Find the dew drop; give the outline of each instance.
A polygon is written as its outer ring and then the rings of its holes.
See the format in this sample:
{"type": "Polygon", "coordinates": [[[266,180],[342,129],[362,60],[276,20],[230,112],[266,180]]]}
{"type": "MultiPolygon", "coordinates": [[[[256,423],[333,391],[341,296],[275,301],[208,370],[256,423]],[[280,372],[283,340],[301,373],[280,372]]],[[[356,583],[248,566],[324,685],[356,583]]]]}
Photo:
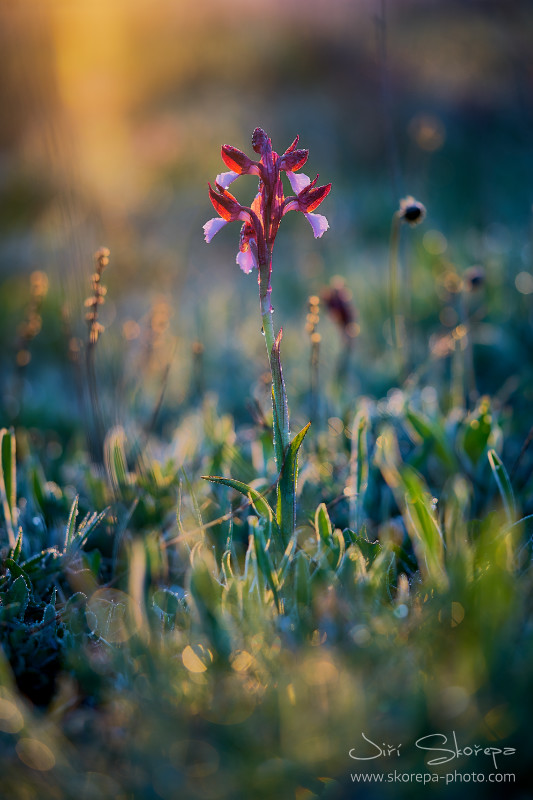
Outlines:
{"type": "Polygon", "coordinates": [[[399,604],[396,608],[393,613],[397,618],[402,619],[406,618],[408,615],[409,611],[408,607],[404,604],[399,604]]]}

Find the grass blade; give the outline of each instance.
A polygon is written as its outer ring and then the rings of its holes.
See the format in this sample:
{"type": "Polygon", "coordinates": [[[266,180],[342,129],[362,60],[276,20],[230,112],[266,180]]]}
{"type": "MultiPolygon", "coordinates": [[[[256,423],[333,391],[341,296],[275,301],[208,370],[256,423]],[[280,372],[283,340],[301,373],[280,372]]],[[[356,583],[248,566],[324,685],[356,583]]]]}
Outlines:
{"type": "Polygon", "coordinates": [[[516,507],[513,489],[508,473],[501,459],[493,448],[488,453],[488,458],[491,469],[503,501],[505,512],[509,523],[512,524],[516,518],[516,507]]]}
{"type": "Polygon", "coordinates": [[[358,531],[362,527],[364,498],[368,482],[368,451],[366,433],[368,425],[368,418],[364,409],[356,415],[353,425],[351,444],[349,497],[350,523],[354,531],[358,531]]]}
{"type": "Polygon", "coordinates": [[[75,536],[76,532],[76,521],[78,513],[78,504],[79,496],[77,495],[74,500],[71,507],[67,524],[65,537],[64,550],[66,551],[69,546],[72,542],[75,536]]]}
{"type": "Polygon", "coordinates": [[[408,532],[411,538],[421,572],[438,586],[447,585],[447,577],[444,566],[444,542],[435,511],[432,498],[423,480],[415,470],[408,465],[402,464],[397,441],[393,429],[387,429],[380,437],[376,453],[376,459],[384,477],[394,495],[403,517],[408,532]]]}
{"type": "Polygon", "coordinates": [[[127,461],[125,448],[126,438],[124,429],[120,426],[115,426],[106,436],[104,443],[104,460],[107,474],[112,487],[115,493],[119,494],[130,482],[127,466],[127,461]]]}
{"type": "Polygon", "coordinates": [[[16,545],[14,530],[16,523],[17,510],[16,505],[16,442],[13,430],[8,431],[6,428],[0,429],[0,452],[1,456],[0,479],[0,492],[10,547],[14,549],[16,545]]]}

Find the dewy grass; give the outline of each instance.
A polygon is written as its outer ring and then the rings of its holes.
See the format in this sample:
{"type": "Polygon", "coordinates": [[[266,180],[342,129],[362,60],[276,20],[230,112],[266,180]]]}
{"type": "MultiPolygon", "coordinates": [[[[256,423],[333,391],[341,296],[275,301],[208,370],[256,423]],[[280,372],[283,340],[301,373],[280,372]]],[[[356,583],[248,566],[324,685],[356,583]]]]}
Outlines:
{"type": "Polygon", "coordinates": [[[291,210],[301,211],[310,224],[316,239],[330,227],[325,216],[313,213],[329,193],[332,184],[317,186],[318,174],[313,181],[306,175],[297,171],[307,162],[308,150],[297,148],[299,136],[280,157],[272,148],[271,140],[262,128],[255,128],[252,137],[252,147],[259,158],[254,160],[238,149],[228,145],[222,146],[222,158],[231,171],[217,175],[214,190],[209,183],[209,197],[219,216],[208,221],[204,226],[205,241],[209,242],[220,229],[230,221],[242,221],[242,225],[236,262],[246,274],[258,269],[260,311],[272,378],[274,446],[279,475],[277,509],[277,517],[283,539],[287,542],[293,534],[295,523],[295,486],[297,467],[297,450],[305,432],[301,432],[291,443],[289,414],[280,358],[281,330],[275,335],[271,297],[272,256],[275,239],[283,216],[291,210]],[[250,207],[242,206],[227,188],[241,175],[256,175],[259,179],[258,191],[250,207]],[[282,176],[284,171],[295,194],[285,198],[282,176]]]}

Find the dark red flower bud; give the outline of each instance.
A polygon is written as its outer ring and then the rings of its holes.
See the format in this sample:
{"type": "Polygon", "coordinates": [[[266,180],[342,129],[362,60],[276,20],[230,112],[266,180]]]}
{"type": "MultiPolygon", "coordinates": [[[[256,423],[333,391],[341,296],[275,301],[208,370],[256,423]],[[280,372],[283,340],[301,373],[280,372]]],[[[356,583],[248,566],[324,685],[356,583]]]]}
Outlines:
{"type": "Polygon", "coordinates": [[[260,128],[256,128],[252,135],[252,145],[253,149],[256,153],[263,154],[267,148],[270,140],[264,130],[260,128]]]}
{"type": "Polygon", "coordinates": [[[315,184],[317,179],[316,179],[299,194],[297,199],[300,210],[306,213],[313,212],[322,202],[329,193],[331,188],[331,183],[324,186],[316,187],[315,184]]]}
{"type": "Polygon", "coordinates": [[[343,279],[339,277],[335,277],[331,282],[330,286],[325,288],[322,292],[322,298],[332,317],[346,337],[353,337],[356,335],[356,330],[355,321],[357,313],[352,301],[352,296],[343,279]]]}
{"type": "Polygon", "coordinates": [[[226,190],[221,187],[217,186],[218,191],[213,190],[209,183],[209,196],[214,208],[221,217],[228,221],[239,219],[243,209],[234,196],[226,190]]]}
{"type": "Polygon", "coordinates": [[[306,163],[309,152],[307,149],[298,149],[296,150],[287,151],[281,158],[280,169],[284,169],[287,171],[295,171],[301,168],[306,163]]]}
{"type": "Polygon", "coordinates": [[[239,174],[249,174],[251,168],[256,166],[256,162],[250,159],[245,153],[238,149],[229,145],[223,145],[221,151],[222,159],[229,168],[231,170],[239,174]]]}

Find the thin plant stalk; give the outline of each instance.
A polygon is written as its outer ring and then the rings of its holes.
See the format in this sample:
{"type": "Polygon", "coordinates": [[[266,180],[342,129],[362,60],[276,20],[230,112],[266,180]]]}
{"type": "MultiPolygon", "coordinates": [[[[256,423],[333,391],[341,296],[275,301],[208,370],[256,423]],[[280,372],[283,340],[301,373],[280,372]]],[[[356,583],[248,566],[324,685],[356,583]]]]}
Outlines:
{"type": "Polygon", "coordinates": [[[271,273],[271,261],[267,264],[259,264],[260,309],[272,380],[273,428],[274,449],[279,477],[277,487],[276,513],[279,524],[286,540],[290,539],[294,531],[296,518],[296,499],[294,482],[283,481],[283,474],[286,460],[290,446],[290,428],[288,407],[280,360],[279,345],[281,338],[281,330],[276,339],[273,321],[273,312],[270,301],[271,289],[270,279],[271,273]]]}
{"type": "Polygon", "coordinates": [[[310,419],[313,424],[318,423],[319,413],[319,384],[320,342],[320,334],[314,332],[311,336],[310,371],[310,394],[311,398],[310,409],[310,419]]]}
{"type": "MultiPolygon", "coordinates": [[[[282,387],[275,378],[275,368],[273,363],[276,338],[273,320],[273,310],[271,304],[271,285],[270,281],[271,271],[271,254],[269,251],[269,263],[259,264],[259,276],[260,308],[262,323],[262,328],[265,339],[272,379],[273,400],[276,414],[280,420],[285,416],[286,424],[281,430],[282,438],[281,442],[284,451],[290,442],[290,430],[288,413],[283,414],[283,404],[282,387]]],[[[282,465],[278,464],[278,470],[282,465]]]]}
{"type": "Polygon", "coordinates": [[[400,373],[404,378],[407,365],[406,356],[406,345],[405,318],[406,310],[402,301],[403,296],[399,289],[399,252],[401,225],[403,221],[413,228],[425,219],[426,211],[424,205],[411,196],[407,196],[400,201],[399,209],[393,214],[390,239],[389,258],[389,274],[390,332],[392,345],[398,357],[400,373]]]}
{"type": "Polygon", "coordinates": [[[306,323],[306,331],[309,335],[310,341],[310,357],[309,366],[310,374],[309,378],[310,382],[310,417],[312,424],[318,422],[319,410],[319,369],[320,347],[321,336],[318,331],[318,327],[320,316],[320,298],[316,295],[311,295],[308,300],[309,306],[309,310],[306,323]]]}
{"type": "Polygon", "coordinates": [[[474,365],[473,350],[473,345],[471,331],[471,323],[468,317],[466,306],[464,288],[459,295],[459,315],[460,321],[465,331],[464,337],[465,341],[465,346],[464,361],[467,405],[467,409],[476,403],[478,395],[474,365]]]}
{"type": "Polygon", "coordinates": [[[452,408],[465,409],[465,364],[464,349],[465,343],[462,337],[453,336],[454,347],[452,357],[452,385],[451,389],[452,397],[452,408]]]}
{"type": "Polygon", "coordinates": [[[273,311],[271,303],[271,279],[272,263],[271,248],[268,248],[268,262],[259,264],[259,280],[260,308],[263,334],[264,334],[272,380],[274,441],[275,445],[278,471],[281,471],[285,452],[290,443],[290,433],[289,416],[279,354],[279,344],[281,333],[276,338],[273,320],[273,311]],[[278,351],[275,350],[278,343],[278,351]]]}
{"type": "Polygon", "coordinates": [[[92,292],[85,302],[87,310],[85,317],[88,328],[88,339],[86,347],[86,365],[89,396],[93,414],[93,429],[88,438],[90,452],[93,462],[97,465],[103,465],[103,443],[105,431],[99,397],[95,366],[95,355],[96,345],[101,334],[104,330],[104,326],[99,322],[99,307],[104,303],[107,290],[102,284],[102,275],[109,262],[109,250],[101,247],[94,255],[96,267],[92,277],[92,292]]]}
{"type": "Polygon", "coordinates": [[[404,329],[401,305],[401,299],[398,288],[399,284],[399,249],[401,225],[401,214],[397,211],[393,214],[391,230],[389,254],[389,299],[390,321],[390,332],[392,345],[398,357],[401,369],[405,366],[404,340],[404,329]]]}

